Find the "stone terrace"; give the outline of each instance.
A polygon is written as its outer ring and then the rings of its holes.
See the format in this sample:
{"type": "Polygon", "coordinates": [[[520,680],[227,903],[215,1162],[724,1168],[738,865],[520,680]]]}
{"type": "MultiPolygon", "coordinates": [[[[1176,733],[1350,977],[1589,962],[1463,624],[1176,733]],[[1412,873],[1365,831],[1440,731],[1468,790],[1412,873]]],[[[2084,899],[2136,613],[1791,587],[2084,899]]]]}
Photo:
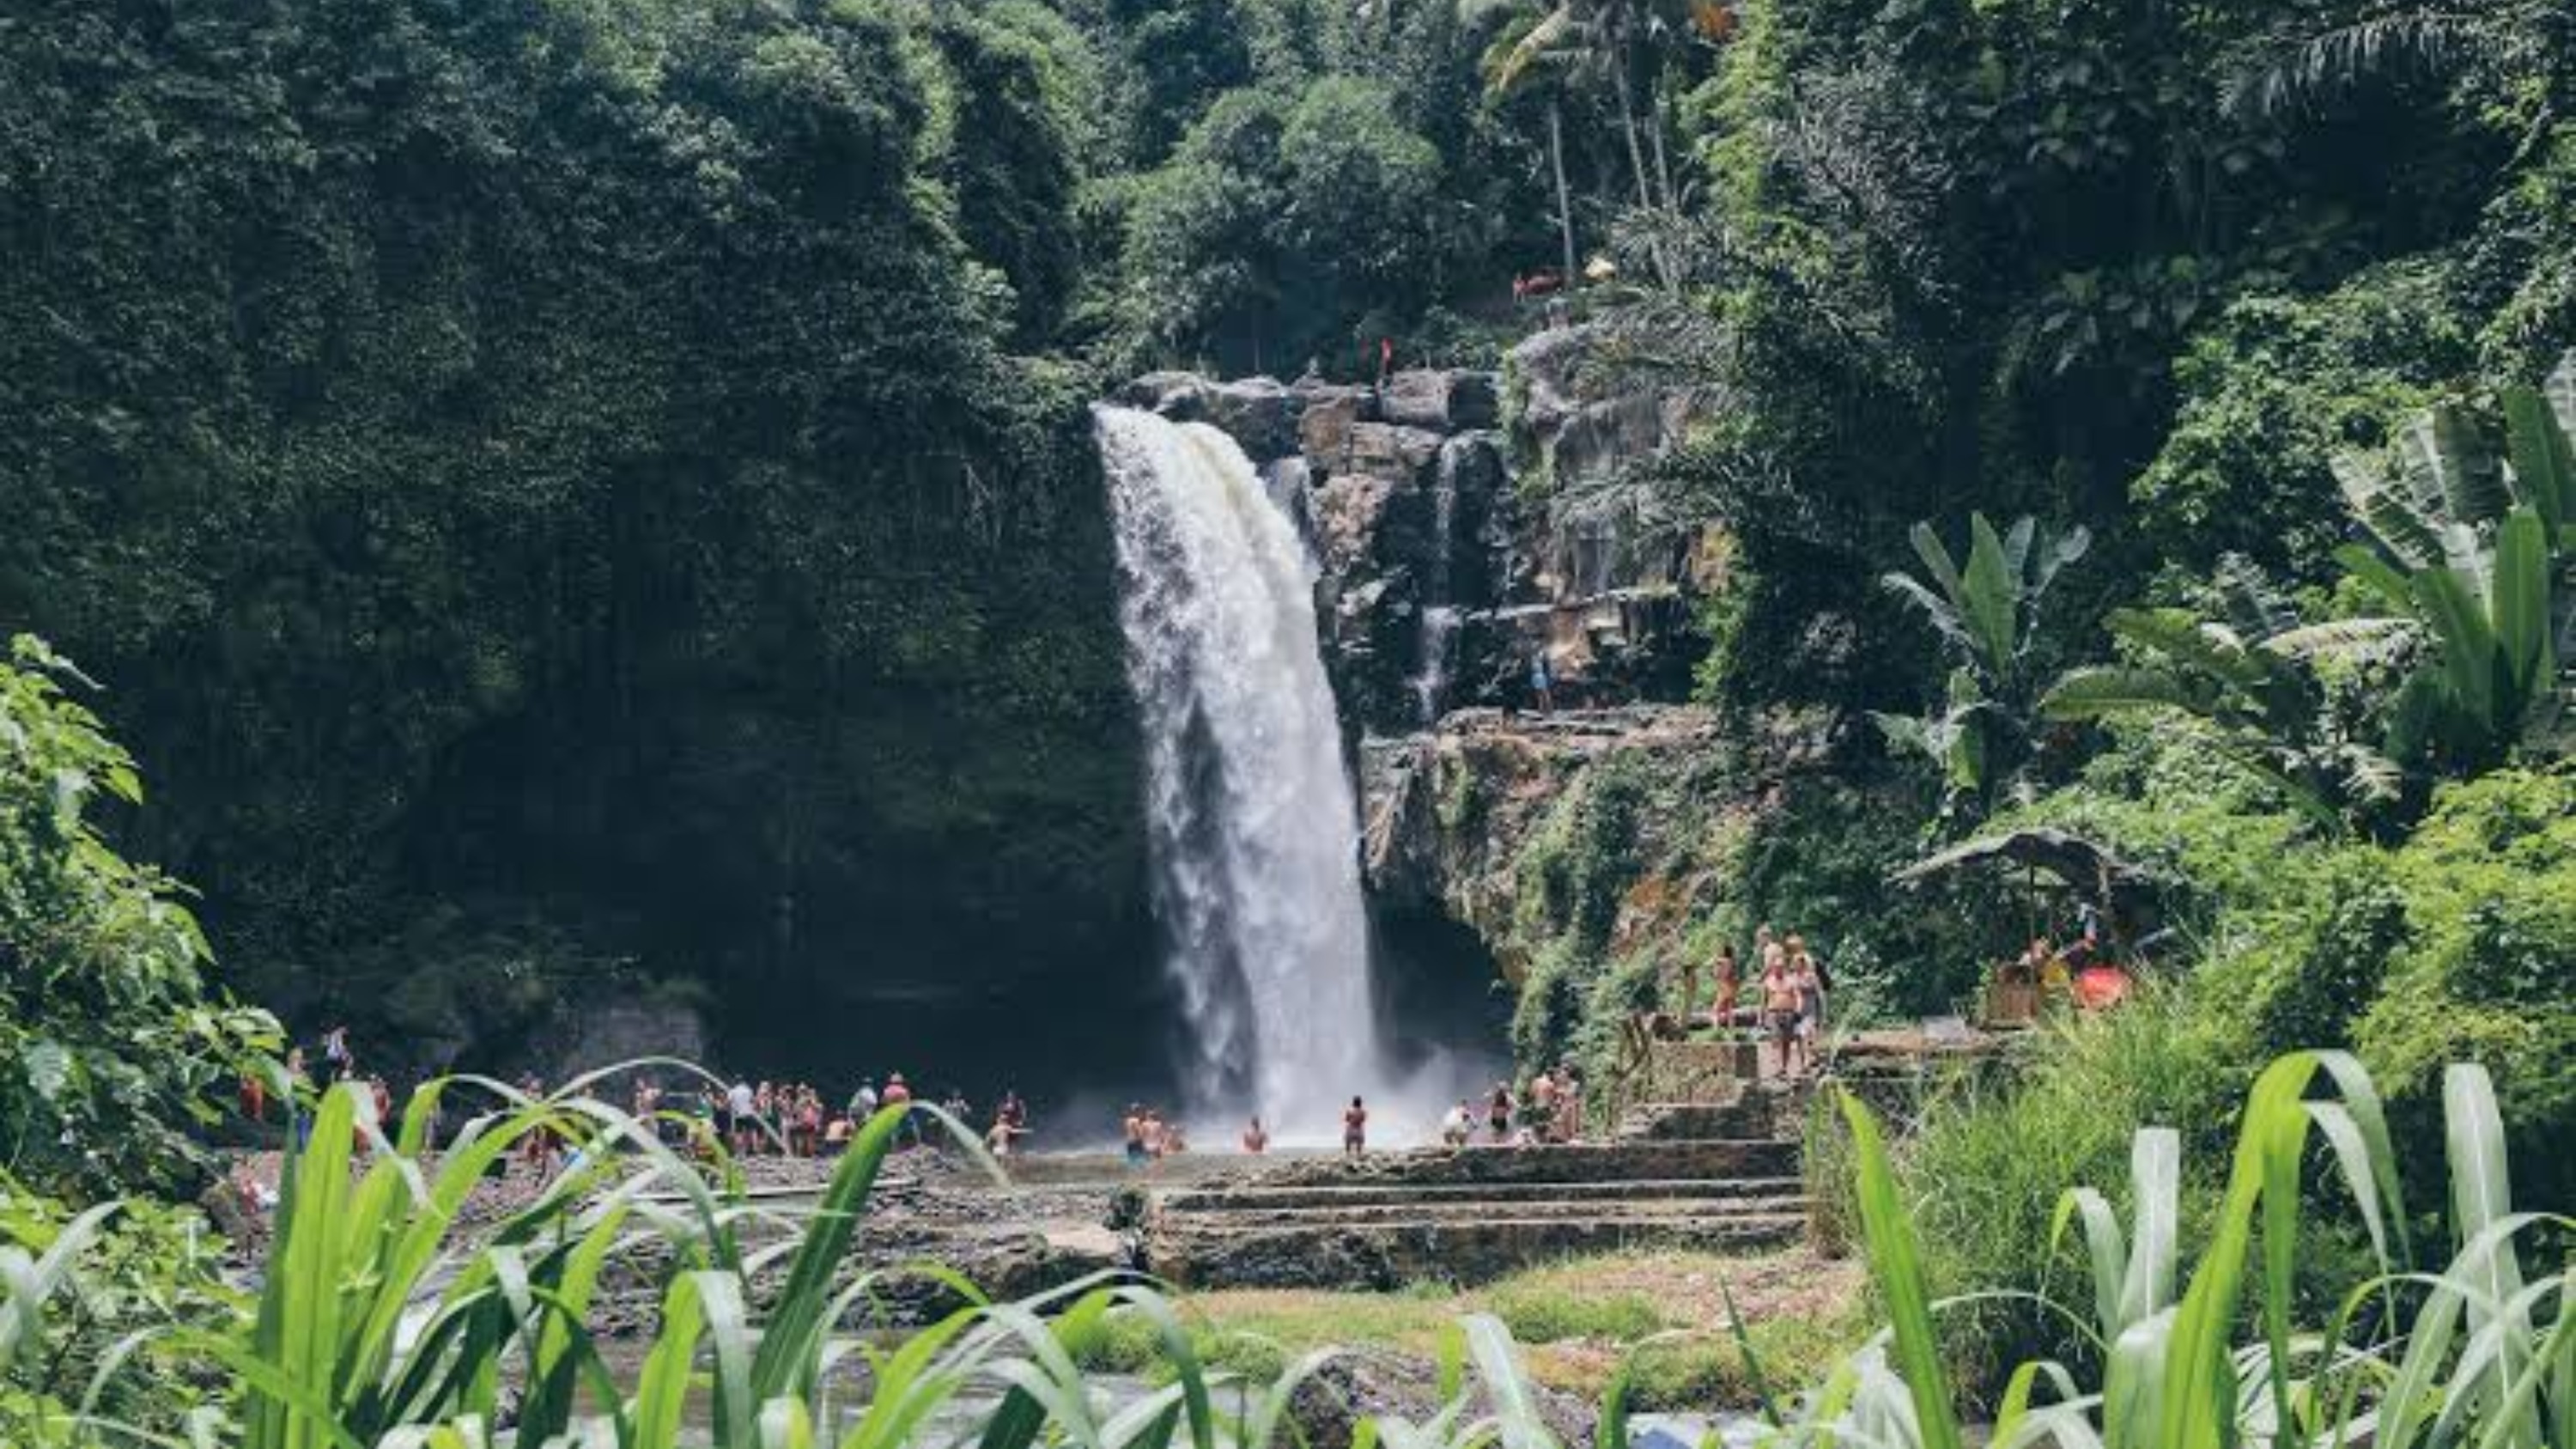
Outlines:
{"type": "Polygon", "coordinates": [[[1188,1287],[1392,1288],[1419,1281],[1477,1282],[1571,1255],[1626,1249],[1731,1250],[1776,1247],[1802,1235],[1808,1215],[1796,1143],[1769,1130],[1776,1114],[1765,1093],[1749,1093],[1735,1102],[1657,1105],[1636,1110],[1619,1141],[1526,1147],[1478,1146],[1376,1154],[1357,1164],[1319,1158],[1244,1176],[1145,1190],[1140,1238],[1143,1268],[1188,1287]]]}

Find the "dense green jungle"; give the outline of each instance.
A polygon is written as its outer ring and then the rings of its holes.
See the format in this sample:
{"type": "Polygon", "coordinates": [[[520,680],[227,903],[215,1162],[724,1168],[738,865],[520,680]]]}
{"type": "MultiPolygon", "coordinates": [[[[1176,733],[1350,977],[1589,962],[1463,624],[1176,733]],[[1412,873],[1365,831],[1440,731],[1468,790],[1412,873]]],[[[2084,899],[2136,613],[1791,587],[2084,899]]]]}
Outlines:
{"type": "MultiPolygon", "coordinates": [[[[1186,1005],[1169,974],[1094,402],[1156,372],[1369,389],[1391,367],[1496,373],[1501,435],[1527,430],[1526,339],[1579,328],[1586,387],[1686,418],[1665,447],[1575,477],[1522,450],[1505,490],[1531,536],[1600,514],[1721,559],[1657,598],[1670,620],[1601,704],[1711,722],[1684,745],[1591,755],[1510,796],[1540,733],[1440,745],[1424,827],[1450,874],[1370,923],[1422,999],[1471,1000],[1496,1056],[1607,1080],[1679,964],[1776,921],[1818,942],[1849,1030],[1952,1012],[2043,923],[2007,872],[1892,883],[1910,864],[2015,832],[2080,836],[2153,881],[2156,949],[2132,999],[1922,1099],[1880,1139],[1820,1097],[1803,1130],[1821,1237],[1859,1247],[1894,1346],[1789,1434],[1885,1391],[1882,1443],[1955,1444],[1947,1402],[2017,1422],[2041,1358],[2137,1372],[2115,1269],[2097,1332],[2000,1297],[1923,1325],[1925,1295],[2066,1291],[2069,1186],[2124,1182],[2140,1128],[2179,1128],[2181,1168],[2110,1196],[2218,1268],[2182,1307],[2169,1397],[2105,1415],[2204,1408],[2233,1324],[2278,1328],[2244,1395],[2289,1415],[2287,1332],[2359,1305],[2386,1228],[2462,1245],[2466,1324],[2495,1327],[2434,1428],[2400,1412],[2418,1378],[2319,1379],[2297,1412],[2389,1402],[2380,1443],[2576,1443],[2576,1302],[2564,1270],[2576,1173],[2576,6],[2521,0],[16,0],[0,14],[0,878],[0,1436],[87,1445],[77,1401],[168,1443],[481,1445],[406,1430],[496,1403],[501,1317],[453,1328],[492,1353],[447,1395],[384,1365],[404,1274],[359,1241],[279,1240],[345,1289],[348,1344],[323,1401],[340,1306],[259,1298],[197,1266],[192,1198],[223,1173],[236,1083],[340,1022],[399,1081],[670,1053],[826,1083],[906,1062],[1070,1104],[1170,1091],[1186,1005]],[[34,1307],[94,1242],[111,1261],[51,1348],[34,1307]],[[2517,1232],[2535,1243],[2530,1290],[2478,1256],[2517,1232]],[[2251,1224],[2309,1185],[2312,1237],[2251,1224]]],[[[662,1322],[691,1325],[605,1441],[666,1445],[702,1320],[721,1343],[711,1443],[803,1445],[832,1262],[797,1258],[778,1333],[742,1349],[746,1261],[731,1220],[691,1248],[662,1322]]],[[[1039,1381],[1080,1374],[1038,1327],[984,1443],[1264,1443],[1283,1409],[1211,1429],[1188,1333],[1147,1334],[1170,1400],[1086,1438],[1039,1381]]],[[[584,1305],[615,1225],[575,1251],[561,1194],[503,1235],[544,1260],[538,1299],[584,1305]]],[[[528,1327],[529,1423],[570,1423],[580,1331],[528,1327]]],[[[395,1169],[318,1200],[427,1253],[445,1219],[401,1217],[395,1169]]],[[[2109,1444],[2328,1443],[2220,1417],[2107,1428],[2109,1444]]],[[[538,1324],[515,1258],[462,1274],[475,1309],[538,1324]]],[[[1491,1342],[1470,1331],[1513,1449],[1540,1445],[1491,1342]]],[[[1060,1299],[1076,1350],[1113,1305],[1060,1299]]],[[[316,1140],[368,1154],[345,1103],[316,1140]]]]}

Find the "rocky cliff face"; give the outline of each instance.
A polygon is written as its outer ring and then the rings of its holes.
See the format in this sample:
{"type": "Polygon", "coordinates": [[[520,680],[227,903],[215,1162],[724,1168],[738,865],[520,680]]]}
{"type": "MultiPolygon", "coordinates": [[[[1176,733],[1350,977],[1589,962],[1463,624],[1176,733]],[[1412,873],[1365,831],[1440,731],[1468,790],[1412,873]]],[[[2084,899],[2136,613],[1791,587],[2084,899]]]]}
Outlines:
{"type": "Polygon", "coordinates": [[[1505,371],[1411,370],[1393,373],[1383,388],[1257,378],[1220,382],[1185,373],[1152,373],[1128,385],[1123,401],[1223,429],[1245,449],[1280,502],[1298,518],[1321,564],[1319,611],[1325,650],[1345,714],[1366,737],[1397,736],[1425,728],[1454,708],[1527,704],[1532,660],[1545,654],[1562,704],[1678,697],[1694,654],[1687,633],[1690,595],[1714,582],[1725,566],[1725,540],[1706,531],[1677,529],[1633,505],[1617,480],[1677,442],[1692,418],[1685,401],[1620,386],[1598,362],[1598,337],[1583,327],[1543,331],[1514,350],[1505,371]]]}
{"type": "Polygon", "coordinates": [[[1502,373],[1428,369],[1394,373],[1383,388],[1160,373],[1136,379],[1121,400],[1226,431],[1258,466],[1273,498],[1297,518],[1318,562],[1318,616],[1329,672],[1356,744],[1362,784],[1367,878],[1382,935],[1400,958],[1418,942],[1481,997],[1495,970],[1519,988],[1515,1040],[1525,1060],[1574,1048],[1582,1021],[1622,1019],[1593,996],[1647,988],[1662,963],[1703,948],[1722,907],[1742,914],[1742,846],[1780,778],[1831,732],[1826,721],[1790,721],[1750,757],[1707,710],[1664,702],[1685,696],[1698,644],[1689,627],[1697,595],[1723,581],[1727,539],[1658,518],[1627,479],[1678,441],[1693,420],[1688,401],[1623,387],[1600,358],[1601,338],[1582,328],[1541,332],[1513,350],[1502,373]],[[1546,658],[1555,708],[1533,711],[1532,663],[1546,658]]]}

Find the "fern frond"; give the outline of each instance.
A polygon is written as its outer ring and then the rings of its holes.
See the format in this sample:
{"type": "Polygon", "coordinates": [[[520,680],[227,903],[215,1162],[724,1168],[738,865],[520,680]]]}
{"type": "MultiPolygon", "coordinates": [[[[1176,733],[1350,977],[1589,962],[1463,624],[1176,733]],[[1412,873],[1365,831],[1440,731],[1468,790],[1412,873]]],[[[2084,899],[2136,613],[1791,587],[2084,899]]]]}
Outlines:
{"type": "Polygon", "coordinates": [[[2227,86],[2222,103],[2227,113],[2242,118],[2269,118],[2289,109],[2319,109],[2344,97],[2363,81],[2402,72],[2421,74],[2446,72],[2497,41],[2494,30],[2485,18],[2448,11],[2402,10],[2322,31],[2271,51],[2240,69],[2227,86]]]}

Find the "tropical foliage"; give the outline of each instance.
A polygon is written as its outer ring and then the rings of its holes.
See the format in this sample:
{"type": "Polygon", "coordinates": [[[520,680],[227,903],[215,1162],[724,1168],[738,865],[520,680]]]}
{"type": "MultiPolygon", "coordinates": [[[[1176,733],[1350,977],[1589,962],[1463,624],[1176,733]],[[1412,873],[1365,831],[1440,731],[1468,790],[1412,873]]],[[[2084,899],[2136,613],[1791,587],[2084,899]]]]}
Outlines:
{"type": "MultiPolygon", "coordinates": [[[[1008,1304],[977,1301],[910,1333],[860,1332],[874,1279],[836,1275],[907,1109],[891,1108],[869,1123],[787,1245],[779,1276],[755,1280],[754,1212],[662,1146],[653,1125],[577,1095],[502,1101],[432,1162],[422,1154],[440,1095],[470,1083],[425,1086],[389,1138],[353,1086],[323,1096],[309,1149],[294,1158],[258,1305],[229,1323],[173,1322],[140,1338],[143,1351],[204,1355],[234,1374],[239,1396],[189,1416],[196,1441],[269,1449],[311,1444],[486,1445],[501,1431],[505,1363],[525,1366],[509,1416],[518,1438],[666,1449],[688,1441],[755,1449],[823,1442],[890,1449],[936,1437],[1000,1444],[1264,1446],[1291,1440],[1291,1399],[1322,1354],[1249,1385],[1203,1366],[1174,1306],[1150,1288],[1103,1279],[1008,1304]],[[460,1235],[454,1213],[482,1169],[536,1131],[567,1132],[586,1145],[582,1165],[479,1239],[460,1235]],[[661,1314],[639,1368],[612,1370],[586,1316],[607,1283],[647,1259],[661,1282],[661,1314]],[[1080,1362],[1120,1319],[1151,1325],[1171,1381],[1104,1406],[1080,1362]]],[[[2091,1185],[2067,1185],[2037,1257],[2081,1238],[2088,1298],[2057,1308],[2085,1328],[2087,1362],[2020,1364],[1996,1411],[1997,1443],[2187,1445],[2263,1441],[2493,1444],[2528,1449],[2562,1441],[2576,1403],[2574,1280],[2524,1260],[2537,1240],[2576,1221],[2515,1208],[2492,1092],[2478,1068],[2454,1067],[2445,1080],[2448,1246],[2420,1233],[2371,1079],[2348,1056],[2308,1053],[2275,1061],[2247,1096],[2215,1221],[2185,1242],[2181,1140],[2160,1128],[2139,1133],[2130,1151],[2129,1226],[2091,1185]],[[2316,1206],[2302,1199],[2303,1165],[2320,1144],[2338,1191],[2366,1225],[2376,1270],[2307,1320],[2294,1289],[2316,1206]]],[[[1849,1100],[1854,1208],[1889,1323],[1857,1353],[1808,1390],[1765,1401],[1772,1444],[1958,1445],[1960,1404],[1939,1325],[1959,1304],[1934,1298],[1878,1122],[1849,1100]]],[[[129,1362],[103,1364],[84,1407],[18,1374],[58,1334],[109,1209],[60,1227],[40,1256],[3,1247],[0,1410],[30,1444],[90,1445],[121,1429],[89,1411],[129,1362]]],[[[1442,1378],[1450,1404],[1425,1423],[1371,1419],[1358,1442],[1555,1445],[1502,1323],[1468,1318],[1442,1378]]],[[[1625,1375],[1602,1406],[1601,1442],[1625,1442],[1625,1375]]]]}
{"type": "Polygon", "coordinates": [[[2353,516],[2377,546],[2346,545],[2337,556],[2370,602],[2387,611],[2306,624],[2240,560],[2223,568],[2217,585],[2228,617],[2214,622],[2177,608],[2113,610],[2107,624],[2142,656],[2139,665],[2079,668],[2052,688],[2042,706],[2058,718],[2093,719],[2128,710],[2178,710],[2203,720],[2230,752],[2329,823],[2398,798],[2403,768],[2474,773],[2521,749],[2543,757],[2564,747],[2557,733],[2574,678],[2561,668],[2576,611],[2570,481],[2576,466],[2576,353],[2569,354],[2542,389],[2508,386],[2499,397],[2509,425],[2506,451],[2494,451],[2460,407],[2438,407],[2403,427],[2392,463],[2366,454],[2339,455],[2334,466],[2353,516]],[[2342,665],[2343,699],[2320,665],[2342,665]]]}
{"type": "Polygon", "coordinates": [[[224,1090],[276,1039],[267,1014],[204,999],[207,943],[176,882],[116,853],[98,819],[104,805],[140,806],[143,788],[131,759],[66,690],[87,683],[72,666],[31,636],[20,635],[0,663],[0,1122],[6,1122],[10,1171],[41,1186],[91,1189],[182,1181],[199,1155],[193,1132],[215,1118],[211,1090],[224,1090]]]}
{"type": "Polygon", "coordinates": [[[1964,566],[1949,553],[1928,524],[1917,524],[1909,537],[1934,586],[1897,572],[1882,581],[1932,625],[1961,663],[1951,671],[1942,711],[1923,721],[1882,714],[1874,716],[1893,744],[1927,755],[1940,764],[1949,787],[1985,802],[1994,784],[2018,768],[2029,752],[2037,674],[2031,656],[2038,639],[2039,605],[2061,569],[2085,556],[2091,537],[2080,525],[2061,535],[2043,535],[2035,518],[2022,518],[2001,536],[1980,512],[1971,517],[1971,546],[1964,566]]]}

